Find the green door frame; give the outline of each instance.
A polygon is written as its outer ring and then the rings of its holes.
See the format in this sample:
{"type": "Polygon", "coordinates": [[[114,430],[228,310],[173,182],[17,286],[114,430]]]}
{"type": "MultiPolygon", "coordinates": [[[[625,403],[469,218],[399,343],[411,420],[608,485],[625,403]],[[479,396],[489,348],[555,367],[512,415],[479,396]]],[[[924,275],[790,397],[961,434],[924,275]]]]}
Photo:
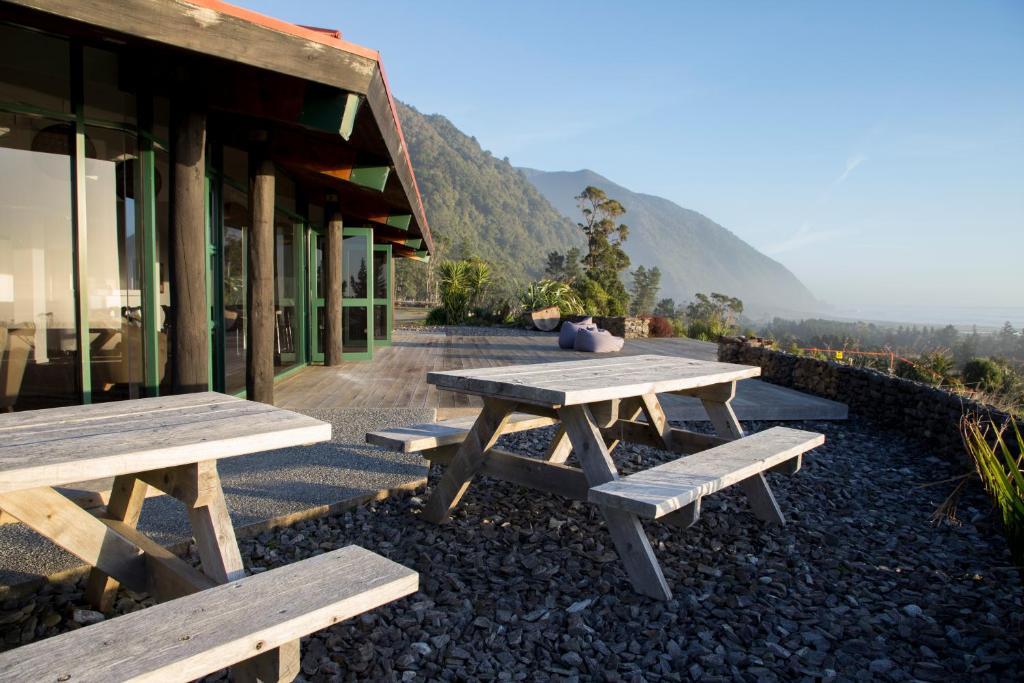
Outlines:
{"type": "MultiPolygon", "coordinates": [[[[383,339],[373,339],[373,347],[379,347],[390,346],[392,341],[392,308],[393,304],[392,289],[392,246],[388,244],[380,244],[372,246],[374,254],[379,252],[386,254],[384,267],[386,275],[386,289],[384,298],[377,297],[374,289],[373,307],[381,305],[386,306],[386,333],[383,339]]],[[[376,283],[376,264],[374,270],[371,282],[376,283]]],[[[377,330],[374,325],[374,333],[377,330]]]]}
{"type": "MultiPolygon", "coordinates": [[[[371,360],[373,356],[373,312],[372,308],[373,264],[373,233],[372,228],[365,227],[361,228],[351,228],[345,227],[343,231],[343,262],[344,260],[344,237],[364,236],[366,241],[366,250],[365,257],[367,265],[367,292],[365,297],[357,298],[350,298],[343,296],[342,300],[343,316],[344,321],[344,309],[361,307],[365,309],[367,317],[367,346],[365,351],[357,352],[345,352],[343,347],[342,360],[371,360]]],[[[343,271],[341,276],[345,278],[348,274],[343,271]]]]}

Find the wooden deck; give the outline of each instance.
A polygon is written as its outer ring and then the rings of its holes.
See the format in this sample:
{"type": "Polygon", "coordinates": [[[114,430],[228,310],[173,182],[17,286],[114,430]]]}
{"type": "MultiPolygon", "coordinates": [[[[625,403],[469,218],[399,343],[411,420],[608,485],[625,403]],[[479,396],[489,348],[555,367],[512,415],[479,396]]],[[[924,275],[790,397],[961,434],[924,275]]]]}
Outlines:
{"type": "MultiPolygon", "coordinates": [[[[593,354],[558,349],[556,335],[511,334],[481,328],[464,334],[397,330],[392,347],[378,349],[372,361],[352,362],[336,367],[311,366],[279,382],[275,388],[275,405],[294,410],[361,408],[437,408],[439,419],[479,411],[480,403],[472,397],[439,390],[426,382],[426,372],[593,358],[593,354]]],[[[753,380],[741,381],[733,406],[741,419],[846,419],[846,405],[753,380]]],[[[711,360],[716,360],[716,345],[694,339],[651,339],[629,340],[619,355],[655,354],[711,360]]],[[[666,409],[672,419],[705,419],[697,400],[666,396],[666,409]]]]}

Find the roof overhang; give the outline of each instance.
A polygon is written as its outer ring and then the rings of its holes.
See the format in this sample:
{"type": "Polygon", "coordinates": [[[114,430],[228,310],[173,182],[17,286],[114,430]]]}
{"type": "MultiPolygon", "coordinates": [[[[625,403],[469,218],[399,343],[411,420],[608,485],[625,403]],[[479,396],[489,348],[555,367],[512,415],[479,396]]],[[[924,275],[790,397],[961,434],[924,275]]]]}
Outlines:
{"type": "MultiPolygon", "coordinates": [[[[343,40],[339,33],[295,25],[217,0],[76,0],[3,0],[3,4],[14,5],[57,16],[104,30],[320,84],[362,97],[382,138],[399,187],[407,202],[413,223],[413,232],[421,236],[428,251],[433,249],[432,239],[396,108],[378,52],[343,40]]],[[[352,120],[347,120],[338,134],[352,133],[352,120]]]]}

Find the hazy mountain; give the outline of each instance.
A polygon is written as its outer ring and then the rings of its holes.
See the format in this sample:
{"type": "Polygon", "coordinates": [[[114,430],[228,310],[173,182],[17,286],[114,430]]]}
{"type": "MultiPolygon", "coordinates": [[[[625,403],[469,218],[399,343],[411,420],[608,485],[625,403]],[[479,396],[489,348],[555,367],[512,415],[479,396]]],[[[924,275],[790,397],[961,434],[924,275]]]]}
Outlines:
{"type": "Polygon", "coordinates": [[[500,273],[523,279],[541,277],[547,252],[554,250],[563,251],[574,244],[583,245],[582,236],[574,225],[557,211],[524,176],[505,159],[496,158],[488,151],[482,150],[476,139],[464,134],[442,115],[424,115],[408,105],[398,103],[399,113],[429,223],[441,258],[477,256],[495,263],[500,273]]]}
{"type": "Polygon", "coordinates": [[[757,314],[812,313],[821,306],[806,287],[783,265],[761,253],[729,231],[703,215],[660,197],[633,192],[590,170],[570,172],[549,172],[523,168],[519,169],[562,214],[575,222],[581,216],[574,198],[587,186],[598,186],[611,197],[620,201],[628,212],[620,219],[631,228],[625,247],[633,265],[658,266],[662,273],[661,297],[673,297],[678,304],[687,301],[697,292],[722,292],[742,299],[748,311],[757,314]]]}
{"type": "MultiPolygon", "coordinates": [[[[635,265],[658,266],[663,271],[661,297],[672,297],[681,305],[697,292],[719,291],[742,298],[750,310],[774,313],[811,311],[817,308],[814,298],[786,268],[760,253],[722,227],[703,216],[658,197],[634,193],[591,171],[552,173],[512,167],[507,159],[497,158],[441,115],[424,115],[408,105],[397,102],[405,136],[436,245],[436,259],[479,256],[495,264],[496,274],[504,280],[536,278],[542,275],[548,251],[564,251],[572,245],[584,246],[583,236],[574,223],[580,216],[573,197],[589,184],[601,187],[628,209],[624,220],[632,230],[625,247],[635,265]]],[[[417,296],[425,283],[422,269],[399,261],[399,282],[406,296],[417,296]]]]}

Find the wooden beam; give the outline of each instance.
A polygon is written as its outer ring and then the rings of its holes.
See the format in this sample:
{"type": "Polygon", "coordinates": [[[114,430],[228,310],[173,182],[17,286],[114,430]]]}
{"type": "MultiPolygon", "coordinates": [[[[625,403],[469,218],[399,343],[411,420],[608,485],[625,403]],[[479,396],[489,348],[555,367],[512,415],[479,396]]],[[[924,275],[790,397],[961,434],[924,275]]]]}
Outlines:
{"type": "Polygon", "coordinates": [[[174,104],[175,122],[172,133],[174,140],[173,148],[172,255],[173,260],[171,294],[174,301],[173,342],[173,372],[175,393],[207,391],[209,387],[208,366],[209,334],[207,292],[206,182],[205,177],[206,114],[182,93],[174,104]]]}
{"type": "MultiPolygon", "coordinates": [[[[656,448],[665,448],[659,437],[652,433],[650,426],[646,423],[628,420],[620,420],[614,425],[601,431],[606,439],[610,438],[649,446],[656,448]]],[[[672,439],[669,451],[685,454],[693,454],[725,443],[731,440],[713,435],[699,433],[678,428],[671,428],[672,439]]]]}
{"type": "Polygon", "coordinates": [[[422,518],[438,525],[448,520],[451,511],[459,502],[484,462],[486,452],[492,448],[502,433],[514,409],[513,403],[497,399],[485,398],[483,408],[469,433],[460,445],[455,456],[436,485],[422,512],[422,518]]]}
{"type": "Polygon", "coordinates": [[[88,564],[115,578],[136,592],[144,592],[147,587],[146,568],[143,551],[84,510],[51,488],[43,487],[9,492],[0,495],[0,508],[17,518],[28,526],[88,564]]]}
{"type": "MultiPolygon", "coordinates": [[[[587,501],[588,497],[589,485],[581,469],[549,461],[529,457],[492,447],[487,453],[478,474],[579,501],[587,501]]],[[[431,464],[449,465],[454,456],[454,449],[444,448],[423,453],[431,461],[431,464]]]]}
{"type": "MultiPolygon", "coordinates": [[[[135,528],[139,519],[148,488],[146,483],[131,475],[123,475],[114,478],[110,498],[105,511],[105,517],[122,522],[126,527],[135,528]]],[[[99,611],[106,612],[112,608],[119,582],[94,566],[88,577],[85,595],[87,600],[99,611]]]]}
{"type": "Polygon", "coordinates": [[[326,278],[325,305],[324,309],[326,315],[324,360],[326,366],[338,366],[343,362],[342,333],[342,285],[343,281],[342,266],[343,223],[340,213],[335,213],[328,223],[325,242],[326,250],[323,256],[326,278]]]}
{"type": "MultiPolygon", "coordinates": [[[[219,484],[215,461],[210,460],[191,464],[171,467],[139,473],[138,479],[180,501],[190,508],[207,506],[218,496],[219,484]]],[[[112,514],[108,516],[114,519],[121,519],[112,514]]]]}
{"type": "Polygon", "coordinates": [[[275,305],[274,296],[274,221],[275,175],[274,164],[265,157],[261,158],[257,155],[253,162],[250,181],[250,231],[248,249],[248,333],[246,379],[248,399],[273,404],[275,305]]]}

